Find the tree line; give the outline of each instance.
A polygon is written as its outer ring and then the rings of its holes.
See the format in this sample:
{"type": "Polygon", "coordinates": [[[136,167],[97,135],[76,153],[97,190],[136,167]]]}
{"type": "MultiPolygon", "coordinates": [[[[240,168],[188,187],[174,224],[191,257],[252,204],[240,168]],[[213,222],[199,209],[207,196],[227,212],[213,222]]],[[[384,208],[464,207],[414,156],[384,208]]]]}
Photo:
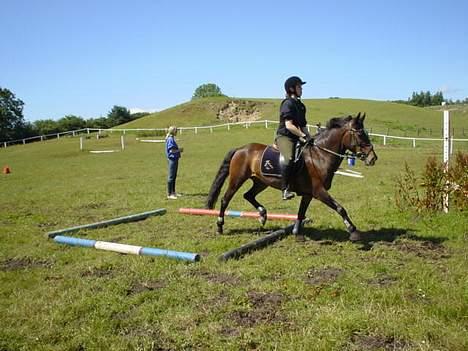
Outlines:
{"type": "Polygon", "coordinates": [[[0,141],[8,141],[40,135],[54,134],[72,130],[87,128],[97,128],[104,129],[113,127],[131,121],[149,114],[145,112],[135,113],[132,114],[126,107],[114,105],[105,118],[103,117],[85,119],[79,116],[71,115],[67,115],[57,120],[49,119],[43,119],[32,122],[28,122],[24,120],[23,112],[24,102],[13,94],[10,90],[0,87],[0,141]]]}
{"type": "Polygon", "coordinates": [[[393,102],[395,102],[407,104],[420,107],[433,106],[440,106],[444,101],[448,104],[468,104],[468,97],[462,100],[459,99],[455,100],[449,99],[445,99],[442,92],[438,91],[433,94],[429,91],[422,91],[418,92],[413,92],[411,97],[406,100],[397,100],[393,102]]]}

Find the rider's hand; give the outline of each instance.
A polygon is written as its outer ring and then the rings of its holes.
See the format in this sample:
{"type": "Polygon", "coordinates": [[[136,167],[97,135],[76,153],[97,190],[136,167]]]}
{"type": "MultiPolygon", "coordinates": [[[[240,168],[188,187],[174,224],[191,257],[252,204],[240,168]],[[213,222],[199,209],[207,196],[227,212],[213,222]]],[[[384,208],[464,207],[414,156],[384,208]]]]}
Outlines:
{"type": "Polygon", "coordinates": [[[303,144],[313,144],[313,138],[308,134],[307,134],[304,136],[299,138],[300,143],[303,144]]]}
{"type": "Polygon", "coordinates": [[[309,134],[308,134],[304,137],[306,141],[306,143],[307,143],[312,145],[314,142],[314,141],[313,137],[309,134]]]}

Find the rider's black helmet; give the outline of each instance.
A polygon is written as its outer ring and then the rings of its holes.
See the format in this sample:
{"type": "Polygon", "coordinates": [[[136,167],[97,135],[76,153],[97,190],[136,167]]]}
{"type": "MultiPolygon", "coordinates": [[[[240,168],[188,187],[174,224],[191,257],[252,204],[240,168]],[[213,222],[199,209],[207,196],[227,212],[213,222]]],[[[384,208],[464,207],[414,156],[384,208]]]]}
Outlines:
{"type": "Polygon", "coordinates": [[[292,76],[287,79],[284,84],[284,87],[287,93],[290,93],[290,88],[294,88],[298,85],[303,85],[307,83],[303,81],[300,78],[296,76],[292,76]]]}

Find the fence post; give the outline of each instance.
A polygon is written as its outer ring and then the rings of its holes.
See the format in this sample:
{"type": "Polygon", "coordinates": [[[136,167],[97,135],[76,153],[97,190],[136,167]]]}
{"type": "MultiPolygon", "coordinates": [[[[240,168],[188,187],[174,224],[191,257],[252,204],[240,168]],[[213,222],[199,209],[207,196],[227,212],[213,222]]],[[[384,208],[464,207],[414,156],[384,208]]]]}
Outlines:
{"type": "Polygon", "coordinates": [[[198,128],[196,126],[195,128],[195,134],[199,133],[198,132],[198,128]]]}
{"type": "Polygon", "coordinates": [[[43,136],[41,134],[41,141],[43,141],[43,136]]]}
{"type": "MultiPolygon", "coordinates": [[[[450,116],[449,112],[446,108],[443,112],[443,137],[444,141],[443,152],[444,172],[448,172],[450,152],[450,116]]],[[[449,196],[447,191],[443,196],[443,211],[448,214],[449,208],[449,196]]]]}
{"type": "Polygon", "coordinates": [[[4,148],[8,147],[7,146],[7,143],[6,142],[2,143],[4,144],[4,148]]]}
{"type": "Polygon", "coordinates": [[[386,143],[386,135],[384,135],[383,138],[383,144],[385,147],[386,143]]]}
{"type": "Polygon", "coordinates": [[[57,134],[57,139],[60,139],[60,133],[57,134]]]}
{"type": "Polygon", "coordinates": [[[210,133],[213,133],[213,129],[214,128],[210,127],[210,133]]]}
{"type": "Polygon", "coordinates": [[[84,150],[83,149],[83,137],[80,137],[80,151],[84,150]]]}
{"type": "Polygon", "coordinates": [[[122,151],[125,150],[124,135],[121,135],[121,147],[122,151]]]}
{"type": "Polygon", "coordinates": [[[85,128],[87,129],[87,134],[90,134],[90,132],[89,128],[85,128]]]}
{"type": "Polygon", "coordinates": [[[413,138],[413,148],[417,147],[416,146],[416,140],[417,139],[413,138]]]}
{"type": "Polygon", "coordinates": [[[230,123],[228,123],[227,126],[228,132],[230,129],[230,123]]]}
{"type": "Polygon", "coordinates": [[[265,128],[268,129],[268,120],[265,120],[265,128]]]}

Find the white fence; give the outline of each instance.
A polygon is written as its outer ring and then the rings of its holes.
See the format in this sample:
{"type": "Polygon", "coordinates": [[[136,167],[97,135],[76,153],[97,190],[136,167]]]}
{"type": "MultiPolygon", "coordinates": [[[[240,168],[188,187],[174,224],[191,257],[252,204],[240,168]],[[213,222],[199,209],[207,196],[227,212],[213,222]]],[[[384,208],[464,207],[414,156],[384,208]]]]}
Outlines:
{"type": "MultiPolygon", "coordinates": [[[[104,132],[118,132],[125,134],[128,132],[157,131],[167,133],[168,128],[113,128],[107,129],[89,128],[82,129],[58,133],[32,137],[10,141],[1,142],[0,146],[5,148],[10,145],[25,144],[29,142],[48,140],[53,138],[58,139],[65,136],[74,136],[85,133],[89,134],[93,132],[101,133],[104,132]]],[[[193,131],[196,135],[201,130],[209,130],[211,134],[216,129],[225,128],[229,130],[234,126],[243,126],[244,128],[248,128],[252,125],[263,124],[265,128],[269,128],[269,125],[275,125],[279,123],[278,121],[264,120],[258,121],[237,122],[221,124],[209,126],[179,127],[178,128],[180,135],[185,131],[193,131]]],[[[369,133],[370,136],[375,137],[381,137],[383,140],[383,145],[387,145],[388,140],[394,139],[397,140],[406,140],[410,141],[413,147],[416,147],[416,141],[443,141],[443,138],[431,138],[409,137],[394,136],[390,135],[374,133],[369,133]]],[[[468,142],[468,139],[451,138],[451,143],[456,142],[468,142]]],[[[314,125],[307,125],[308,129],[314,128],[317,129],[318,127],[314,125]]]]}

